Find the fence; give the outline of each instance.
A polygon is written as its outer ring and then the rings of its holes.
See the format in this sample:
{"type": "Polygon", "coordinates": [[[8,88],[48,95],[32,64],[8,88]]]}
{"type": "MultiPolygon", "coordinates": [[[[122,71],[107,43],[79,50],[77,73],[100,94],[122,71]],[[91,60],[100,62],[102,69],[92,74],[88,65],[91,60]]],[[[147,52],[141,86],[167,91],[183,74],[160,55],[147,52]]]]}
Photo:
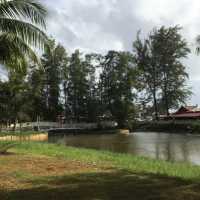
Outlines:
{"type": "MultiPolygon", "coordinates": [[[[109,121],[105,121],[107,122],[93,123],[70,123],[62,124],[55,122],[29,122],[18,124],[16,124],[16,130],[46,130],[58,128],[64,128],[71,129],[69,128],[86,129],[94,129],[99,128],[99,126],[103,128],[111,128],[116,127],[117,124],[115,122],[109,121]]],[[[11,125],[7,130],[12,130],[14,126],[15,125],[11,125]]]]}

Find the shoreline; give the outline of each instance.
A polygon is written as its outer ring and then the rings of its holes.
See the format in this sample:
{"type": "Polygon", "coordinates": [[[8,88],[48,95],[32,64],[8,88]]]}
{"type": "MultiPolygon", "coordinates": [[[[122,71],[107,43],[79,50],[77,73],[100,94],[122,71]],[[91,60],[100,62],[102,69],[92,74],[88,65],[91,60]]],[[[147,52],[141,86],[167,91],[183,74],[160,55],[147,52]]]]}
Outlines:
{"type": "Polygon", "coordinates": [[[164,121],[142,122],[138,122],[132,125],[131,130],[131,131],[136,132],[136,131],[141,132],[141,131],[146,132],[151,131],[167,133],[176,134],[193,134],[195,135],[200,134],[200,121],[198,120],[196,121],[164,121]]]}
{"type": "Polygon", "coordinates": [[[48,135],[51,137],[61,136],[74,135],[89,134],[87,135],[92,134],[90,135],[95,134],[126,134],[126,135],[130,133],[131,132],[127,129],[68,129],[62,128],[64,129],[60,128],[62,129],[53,129],[48,131],[48,135]]]}
{"type": "Polygon", "coordinates": [[[20,142],[6,154],[0,155],[0,161],[1,165],[0,172],[4,176],[0,176],[0,187],[1,185],[0,199],[15,200],[27,199],[32,200],[55,199],[59,196],[59,200],[74,199],[84,200],[87,199],[124,199],[128,200],[137,199],[157,199],[174,200],[191,199],[196,200],[200,199],[199,189],[200,185],[200,167],[186,163],[173,163],[141,157],[134,156],[127,154],[114,153],[89,149],[70,147],[66,147],[62,145],[49,144],[38,142],[20,142]]]}
{"type": "Polygon", "coordinates": [[[130,170],[138,172],[143,172],[157,174],[165,175],[173,177],[180,177],[186,179],[196,179],[196,178],[200,179],[200,166],[189,163],[178,163],[180,162],[173,163],[166,161],[162,160],[158,160],[146,157],[139,156],[135,156],[131,154],[115,153],[108,151],[97,150],[91,149],[72,147],[61,145],[53,144],[38,142],[22,142],[14,148],[12,152],[15,152],[21,154],[39,155],[41,156],[58,157],[64,159],[70,159],[85,162],[100,164],[108,164],[115,168],[126,170],[130,170]]]}

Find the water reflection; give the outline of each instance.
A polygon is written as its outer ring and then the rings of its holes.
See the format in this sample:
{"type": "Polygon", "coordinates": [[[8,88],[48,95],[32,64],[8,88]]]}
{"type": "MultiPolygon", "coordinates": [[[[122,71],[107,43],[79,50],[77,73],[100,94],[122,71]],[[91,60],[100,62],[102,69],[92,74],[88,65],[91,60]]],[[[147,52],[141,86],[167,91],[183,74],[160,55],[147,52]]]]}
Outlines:
{"type": "Polygon", "coordinates": [[[189,162],[200,165],[200,136],[188,135],[172,134],[164,133],[147,132],[143,133],[135,133],[128,135],[88,135],[66,136],[61,138],[57,137],[53,138],[49,138],[49,142],[60,143],[71,146],[90,148],[105,150],[122,153],[130,153],[136,155],[151,157],[152,158],[165,160],[173,162],[189,162]]]}

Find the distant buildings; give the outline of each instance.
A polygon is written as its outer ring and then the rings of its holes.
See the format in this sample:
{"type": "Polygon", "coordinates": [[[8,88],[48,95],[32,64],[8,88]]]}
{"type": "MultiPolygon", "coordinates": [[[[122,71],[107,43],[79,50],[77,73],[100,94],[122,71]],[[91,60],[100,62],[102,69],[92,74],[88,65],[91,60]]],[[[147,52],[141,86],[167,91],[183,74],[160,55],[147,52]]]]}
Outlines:
{"type": "Polygon", "coordinates": [[[195,120],[200,119],[200,107],[199,109],[197,104],[196,106],[182,106],[179,110],[174,113],[173,113],[168,116],[161,116],[160,118],[164,120],[168,120],[172,119],[177,120],[195,120]]]}

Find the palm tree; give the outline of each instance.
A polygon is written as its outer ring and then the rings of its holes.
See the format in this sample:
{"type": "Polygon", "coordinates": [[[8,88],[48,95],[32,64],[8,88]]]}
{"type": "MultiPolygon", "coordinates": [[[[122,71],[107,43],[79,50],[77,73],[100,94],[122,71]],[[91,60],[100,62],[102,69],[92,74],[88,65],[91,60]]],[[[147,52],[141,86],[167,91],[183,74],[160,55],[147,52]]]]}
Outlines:
{"type": "Polygon", "coordinates": [[[200,35],[198,35],[196,39],[196,46],[197,44],[196,51],[196,52],[199,56],[200,52],[200,35]]]}
{"type": "Polygon", "coordinates": [[[34,0],[0,0],[0,64],[2,64],[9,68],[16,70],[22,70],[26,69],[29,61],[32,61],[39,64],[39,60],[37,57],[35,52],[36,48],[43,48],[46,40],[47,39],[45,34],[43,31],[46,27],[45,25],[46,9],[39,3],[34,0]]]}

